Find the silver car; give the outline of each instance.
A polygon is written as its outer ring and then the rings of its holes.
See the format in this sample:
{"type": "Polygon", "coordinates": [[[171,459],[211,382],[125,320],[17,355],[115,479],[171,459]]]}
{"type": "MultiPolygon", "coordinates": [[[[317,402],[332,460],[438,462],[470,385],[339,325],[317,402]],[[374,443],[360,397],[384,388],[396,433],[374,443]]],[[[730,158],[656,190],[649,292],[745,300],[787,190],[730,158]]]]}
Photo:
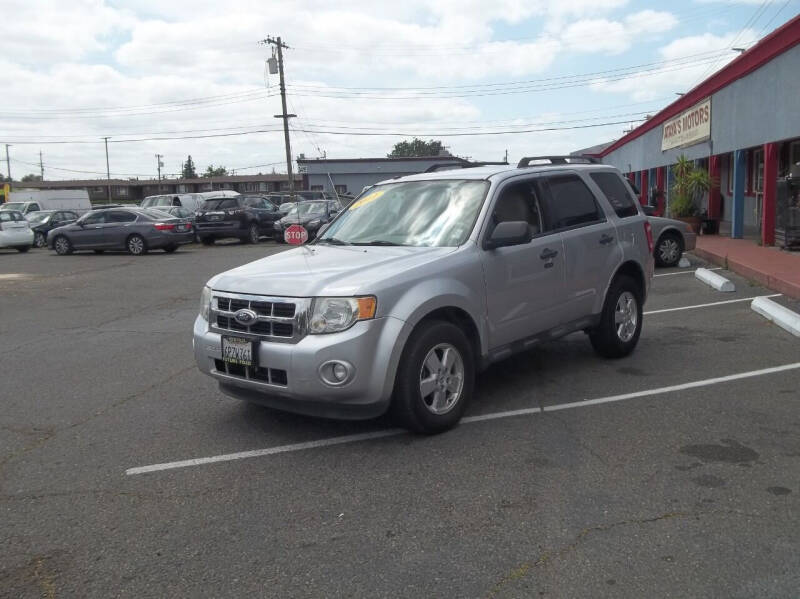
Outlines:
{"type": "Polygon", "coordinates": [[[222,392],[234,398],[306,414],[345,418],[372,418],[391,408],[407,428],[426,433],[439,432],[457,424],[473,394],[476,374],[493,362],[572,332],[585,331],[598,355],[615,359],[634,350],[642,328],[643,308],[653,272],[652,228],[616,168],[602,165],[570,163],[560,156],[535,165],[527,158],[516,167],[494,166],[420,174],[386,181],[370,189],[320,231],[317,241],[216,275],[205,285],[193,333],[194,354],[199,369],[217,381],[222,392]]]}
{"type": "Polygon", "coordinates": [[[687,223],[678,220],[653,216],[647,218],[651,224],[655,241],[654,254],[655,262],[657,266],[667,267],[676,266],[680,260],[684,251],[690,251],[696,248],[696,235],[687,223]]]}
{"type": "Polygon", "coordinates": [[[134,255],[142,255],[153,249],[162,249],[168,253],[174,252],[180,245],[194,242],[194,232],[191,222],[187,219],[177,218],[158,210],[140,209],[115,209],[91,211],[71,224],[53,229],[47,235],[47,245],[61,255],[70,254],[77,250],[92,250],[98,253],[108,250],[125,250],[134,255]]]}

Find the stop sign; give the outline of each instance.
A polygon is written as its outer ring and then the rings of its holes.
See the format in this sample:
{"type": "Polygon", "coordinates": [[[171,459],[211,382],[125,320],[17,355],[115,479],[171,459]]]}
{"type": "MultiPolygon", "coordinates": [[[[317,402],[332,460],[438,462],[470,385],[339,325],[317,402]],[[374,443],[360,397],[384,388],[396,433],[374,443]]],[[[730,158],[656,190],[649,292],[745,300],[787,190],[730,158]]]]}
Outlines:
{"type": "Polygon", "coordinates": [[[293,224],[286,228],[284,234],[284,238],[287,243],[295,245],[299,245],[305,243],[308,239],[308,232],[304,227],[298,224],[293,224]]]}

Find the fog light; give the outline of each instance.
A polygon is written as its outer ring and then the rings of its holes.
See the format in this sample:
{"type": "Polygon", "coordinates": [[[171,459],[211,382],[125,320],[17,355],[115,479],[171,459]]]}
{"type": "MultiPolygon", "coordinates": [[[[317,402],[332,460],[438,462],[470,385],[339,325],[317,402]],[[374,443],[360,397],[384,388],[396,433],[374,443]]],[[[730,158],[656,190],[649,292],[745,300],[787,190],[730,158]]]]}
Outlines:
{"type": "Polygon", "coordinates": [[[333,374],[337,381],[341,382],[346,378],[347,374],[347,369],[342,363],[338,363],[333,366],[333,374]]]}
{"type": "Polygon", "coordinates": [[[336,360],[332,360],[322,364],[319,369],[319,374],[324,383],[331,386],[341,386],[351,381],[353,377],[355,370],[351,364],[347,362],[336,360]]]}

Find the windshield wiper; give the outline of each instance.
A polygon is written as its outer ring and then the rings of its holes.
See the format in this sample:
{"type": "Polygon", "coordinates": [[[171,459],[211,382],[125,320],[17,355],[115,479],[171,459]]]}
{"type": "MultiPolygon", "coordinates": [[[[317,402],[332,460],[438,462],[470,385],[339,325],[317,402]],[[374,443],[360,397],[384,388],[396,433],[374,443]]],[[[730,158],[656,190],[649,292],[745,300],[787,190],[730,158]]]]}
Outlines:
{"type": "Polygon", "coordinates": [[[330,238],[326,238],[318,239],[316,243],[327,243],[333,245],[342,245],[340,246],[352,245],[351,243],[332,237],[330,238]]]}
{"type": "Polygon", "coordinates": [[[372,241],[360,242],[355,242],[351,245],[364,246],[401,246],[406,244],[402,244],[386,240],[370,240],[372,241]]]}

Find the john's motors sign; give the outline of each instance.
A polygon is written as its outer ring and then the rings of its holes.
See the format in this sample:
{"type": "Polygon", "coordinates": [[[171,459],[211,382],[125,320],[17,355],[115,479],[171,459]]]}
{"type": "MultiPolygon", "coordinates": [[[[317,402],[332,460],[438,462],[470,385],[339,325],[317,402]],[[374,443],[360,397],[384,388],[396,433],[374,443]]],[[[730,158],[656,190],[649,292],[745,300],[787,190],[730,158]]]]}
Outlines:
{"type": "Polygon", "coordinates": [[[662,131],[662,152],[677,147],[692,145],[710,138],[711,124],[711,98],[709,97],[672,119],[664,123],[662,131]]]}

